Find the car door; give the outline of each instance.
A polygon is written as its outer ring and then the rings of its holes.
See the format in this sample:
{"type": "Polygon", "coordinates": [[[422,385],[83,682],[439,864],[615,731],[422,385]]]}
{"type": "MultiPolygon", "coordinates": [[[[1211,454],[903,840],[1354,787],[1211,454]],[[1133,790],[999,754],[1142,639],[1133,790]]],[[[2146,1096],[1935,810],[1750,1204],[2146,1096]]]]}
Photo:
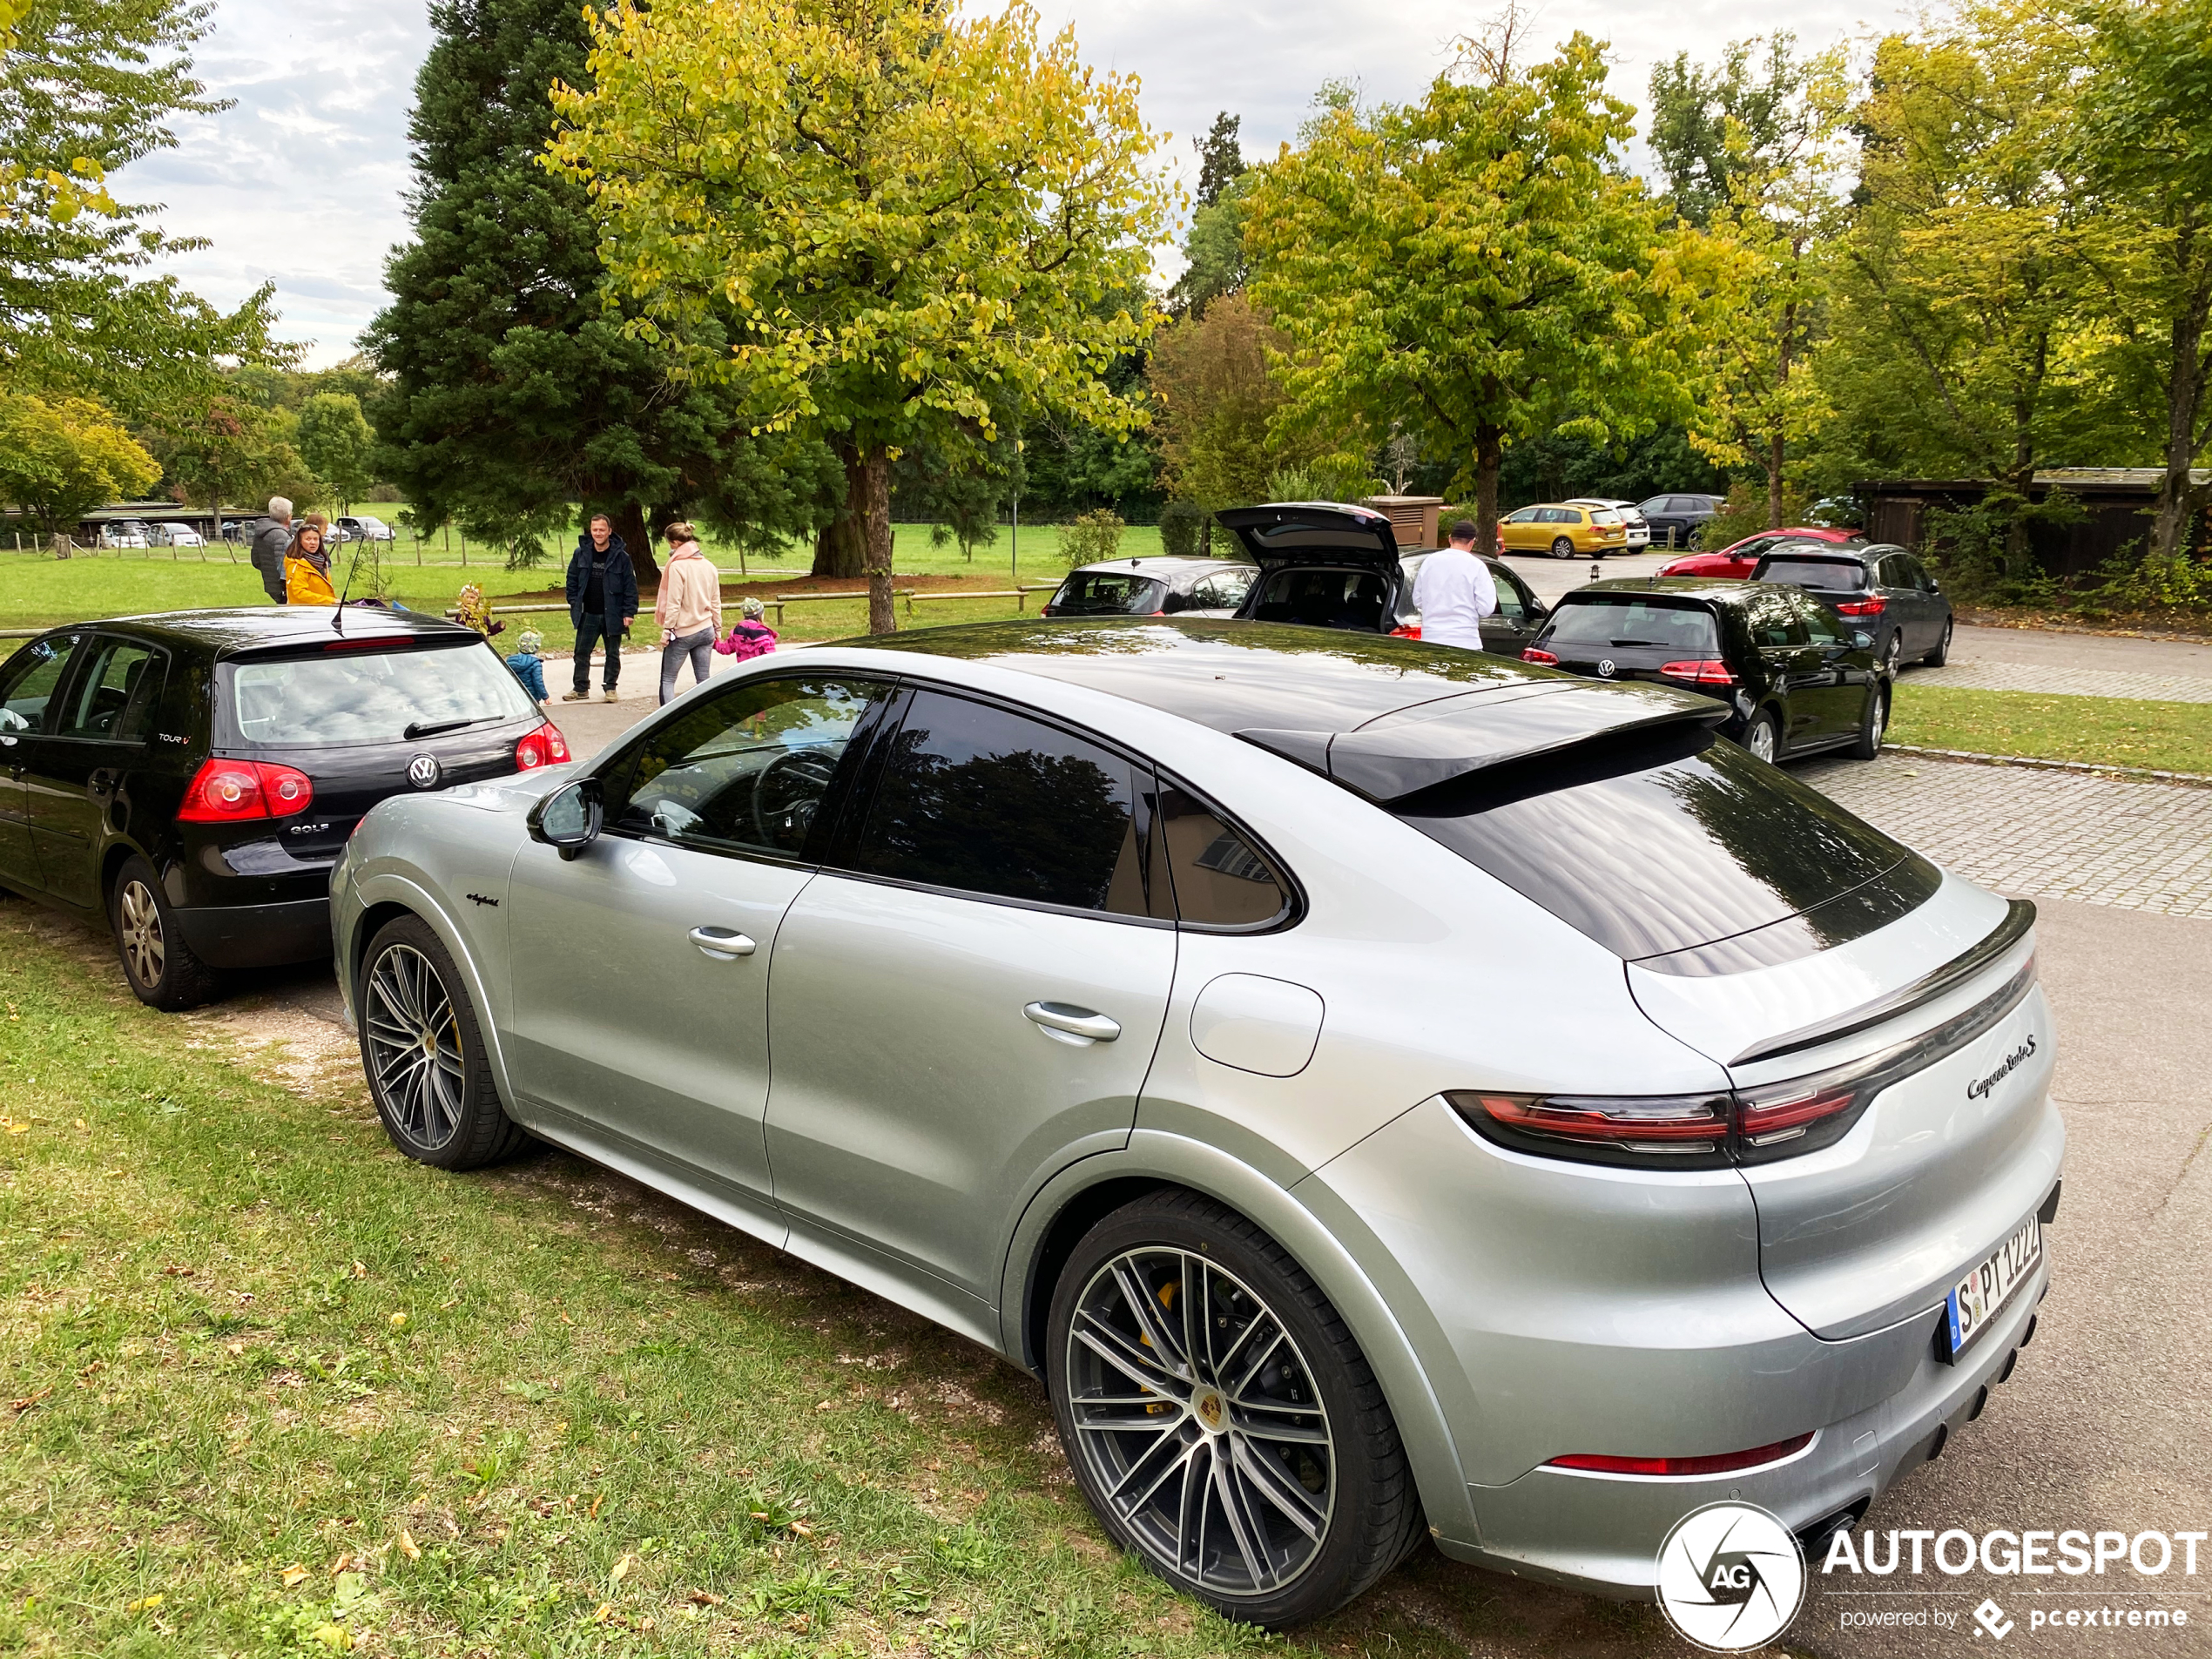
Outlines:
{"type": "Polygon", "coordinates": [[[71,660],[46,710],[43,730],[24,734],[22,747],[28,825],[44,893],[64,904],[90,908],[96,903],[97,872],[91,867],[94,844],[98,840],[103,803],[93,797],[91,786],[98,754],[81,735],[64,735],[64,728],[79,715],[84,693],[98,685],[87,684],[86,673],[104,655],[109,637],[81,634],[71,637],[71,660]]]}
{"type": "Polygon", "coordinates": [[[111,822],[119,824],[128,815],[127,779],[142,767],[167,672],[167,652],[143,640],[101,633],[84,639],[46,732],[37,739],[27,780],[31,791],[32,829],[49,893],[68,903],[93,908],[102,903],[98,871],[111,822]]]}
{"type": "Polygon", "coordinates": [[[1805,708],[1811,717],[1804,730],[1808,741],[1857,733],[1864,712],[1867,685],[1878,676],[1878,670],[1858,660],[1864,653],[1851,643],[1856,630],[1850,619],[1838,619],[1824,604],[1802,594],[1784,591],[1781,597],[1799,613],[1815,663],[1807,666],[1793,689],[1793,701],[1805,708]]]}
{"type": "Polygon", "coordinates": [[[1498,603],[1495,613],[1481,619],[1480,631],[1484,650],[1496,654],[1518,658],[1522,650],[1532,642],[1547,613],[1517,575],[1501,563],[1489,559],[1484,562],[1494,585],[1498,603]]]}
{"type": "MultiPolygon", "coordinates": [[[[1814,743],[1825,734],[1828,705],[1821,696],[1831,676],[1831,665],[1813,645],[1804,611],[1791,600],[1803,597],[1777,588],[1760,595],[1747,619],[1770,683],[1779,693],[1783,707],[1784,735],[1788,744],[1814,743]]],[[[1817,602],[1804,602],[1817,610],[1817,602]]]]}
{"type": "Polygon", "coordinates": [[[853,804],[829,863],[792,905],[776,944],[769,1025],[776,1069],[767,1118],[767,1151],[795,1251],[867,1280],[870,1258],[909,1287],[932,1285],[956,1324],[989,1330],[1011,1217],[1042,1170],[1077,1154],[1123,1145],[1163,1020],[1177,954],[1172,920],[1150,914],[1143,864],[1152,785],[1148,769],[1099,743],[1027,711],[941,689],[916,688],[884,753],[871,801],[853,804]]]}
{"type": "Polygon", "coordinates": [[[571,860],[532,840],[516,856],[504,902],[511,969],[510,1073],[520,1093],[597,1133],[691,1166],[732,1193],[765,1235],[780,1237],[761,1131],[769,1082],[768,971],[788,907],[813,876],[807,843],[865,722],[889,699],[891,683],[840,673],[743,679],[658,724],[603,774],[607,831],[571,860]]]}
{"type": "Polygon", "coordinates": [[[42,738],[51,717],[58,712],[53,703],[67,672],[75,640],[73,635],[40,638],[23,646],[0,667],[0,881],[23,891],[44,891],[32,829],[28,779],[37,742],[42,738]]]}
{"type": "Polygon", "coordinates": [[[1542,527],[1541,517],[1543,509],[1529,507],[1514,511],[1503,519],[1501,526],[1506,549],[1510,551],[1528,551],[1541,549],[1548,545],[1548,536],[1542,527]]]}

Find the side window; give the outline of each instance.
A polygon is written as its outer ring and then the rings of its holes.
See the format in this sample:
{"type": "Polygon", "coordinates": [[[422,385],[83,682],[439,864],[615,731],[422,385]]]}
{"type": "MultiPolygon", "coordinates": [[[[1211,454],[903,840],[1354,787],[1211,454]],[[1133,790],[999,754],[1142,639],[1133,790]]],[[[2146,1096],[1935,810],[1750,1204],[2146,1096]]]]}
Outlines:
{"type": "Polygon", "coordinates": [[[1848,643],[1848,637],[1837,619],[1822,606],[1809,600],[1804,603],[1799,611],[1803,626],[1811,644],[1820,646],[1843,645],[1848,643]]]}
{"type": "Polygon", "coordinates": [[[1518,623],[1527,615],[1527,596],[1512,573],[1494,563],[1486,566],[1492,578],[1496,595],[1499,617],[1518,623]]]}
{"type": "Polygon", "coordinates": [[[81,739],[141,742],[145,738],[160,692],[165,668],[165,654],[137,642],[100,637],[92,642],[92,657],[73,688],[56,735],[81,739]]]}
{"type": "Polygon", "coordinates": [[[1811,642],[1804,615],[1782,595],[1768,595],[1750,622],[1755,643],[1764,648],[1804,647],[1811,642]]]}
{"type": "Polygon", "coordinates": [[[618,786],[610,780],[605,817],[612,827],[709,850],[799,857],[854,731],[868,710],[889,694],[885,684],[840,678],[800,677],[749,682],[693,707],[648,738],[632,758],[618,786]]]}
{"type": "Polygon", "coordinates": [[[1264,856],[1209,804],[1181,788],[1165,785],[1159,793],[1153,840],[1154,888],[1170,884],[1183,924],[1198,927],[1251,927],[1278,921],[1289,906],[1286,887],[1264,856]]]}
{"type": "Polygon", "coordinates": [[[1251,583],[1253,574],[1251,570],[1231,570],[1207,576],[1194,585],[1188,601],[1189,607],[1194,609],[1234,609],[1241,604],[1251,583]]]}
{"type": "Polygon", "coordinates": [[[50,705],[67,667],[74,637],[37,640],[18,651],[0,670],[0,732],[40,732],[49,728],[50,705]]]}
{"type": "Polygon", "coordinates": [[[1524,508],[1509,514],[1504,522],[1517,524],[1540,522],[1540,509],[1534,508],[1524,508]]]}
{"type": "Polygon", "coordinates": [[[996,707],[934,691],[916,692],[896,738],[851,861],[858,872],[986,895],[1135,916],[1149,914],[1141,850],[1140,779],[1132,764],[1107,750],[1042,723],[996,707]]]}
{"type": "Polygon", "coordinates": [[[1935,583],[1931,574],[1917,558],[1908,558],[1908,563],[1912,575],[1913,584],[1922,591],[1932,592],[1935,590],[1935,583]]]}

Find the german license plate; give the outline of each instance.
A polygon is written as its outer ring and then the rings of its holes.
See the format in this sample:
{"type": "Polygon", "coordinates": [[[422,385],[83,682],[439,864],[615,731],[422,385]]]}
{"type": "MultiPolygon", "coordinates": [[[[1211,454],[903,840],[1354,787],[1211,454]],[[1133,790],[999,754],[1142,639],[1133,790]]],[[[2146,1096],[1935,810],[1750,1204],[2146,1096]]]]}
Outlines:
{"type": "Polygon", "coordinates": [[[2040,1218],[2033,1215],[1988,1258],[1964,1276],[1951,1290],[1946,1299],[1946,1319],[1950,1356],[1954,1361],[1988,1327],[2031,1276],[2041,1256],[2040,1218]]]}

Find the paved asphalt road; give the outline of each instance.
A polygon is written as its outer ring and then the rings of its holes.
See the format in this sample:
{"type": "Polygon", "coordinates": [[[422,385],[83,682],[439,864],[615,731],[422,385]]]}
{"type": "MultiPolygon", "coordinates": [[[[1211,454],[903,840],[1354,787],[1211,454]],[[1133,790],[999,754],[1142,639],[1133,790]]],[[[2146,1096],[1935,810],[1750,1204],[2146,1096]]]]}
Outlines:
{"type": "MultiPolygon", "coordinates": [[[[2071,1130],[2063,1207],[2047,1238],[2056,1274],[2036,1339],[1982,1418],[1886,1496],[1870,1519],[1871,1527],[2155,1531],[2212,1530],[2212,920],[2041,898],[2040,965],[2060,1035],[2056,1085],[2071,1130]]],[[[1996,1647],[1976,1634],[1970,1614],[1986,1596],[2017,1622],[2003,1650],[2105,1659],[2212,1654],[2212,1541],[2206,1544],[2197,1577],[2001,1578],[1986,1574],[1857,1581],[1885,1594],[1857,1596],[1820,1581],[1785,1643],[1790,1651],[1905,1658],[1996,1647]],[[2034,1608],[2183,1608],[2192,1619],[2188,1629],[2030,1632],[2034,1608]],[[1959,1622],[1949,1635],[1918,1628],[1844,1630],[1841,1618],[1869,1610],[1939,1611],[1959,1622]]],[[[2033,810],[1946,816],[1960,789],[2000,770],[1930,763],[1919,766],[1912,788],[1831,763],[1806,775],[1954,867],[2001,868],[2040,833],[2033,810]]],[[[2153,643],[1976,631],[1973,639],[2062,666],[2094,652],[2097,667],[2168,674],[2212,671],[2153,643]]],[[[552,705],[579,752],[590,753],[654,708],[649,655],[625,664],[626,701],[552,705]]],[[[328,1019],[337,1009],[327,972],[270,975],[262,994],[328,1019]]],[[[2138,814],[2193,804],[2203,792],[2141,784],[2138,814]]],[[[2000,890],[2049,893],[2042,876],[2027,870],[2000,890]]],[[[2049,774],[2018,773],[2005,779],[2033,795],[2049,774]]],[[[1514,1587],[1542,1604],[1555,1593],[1514,1587]]],[[[556,693],[567,684],[564,664],[551,675],[556,693]]]]}

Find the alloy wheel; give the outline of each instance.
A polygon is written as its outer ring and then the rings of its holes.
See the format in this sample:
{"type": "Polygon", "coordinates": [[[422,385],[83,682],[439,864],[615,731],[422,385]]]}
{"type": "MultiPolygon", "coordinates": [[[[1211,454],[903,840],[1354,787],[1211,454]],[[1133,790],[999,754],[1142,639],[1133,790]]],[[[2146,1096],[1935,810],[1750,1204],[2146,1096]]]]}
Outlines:
{"type": "Polygon", "coordinates": [[[1071,1423],[1096,1489],[1149,1556],[1178,1577],[1224,1599],[1274,1595],[1301,1576],[1313,1564],[1327,1536],[1335,1500],[1337,1461],[1329,1421],[1305,1358],[1281,1320],[1247,1285],[1202,1257],[1165,1245],[1125,1251],[1100,1267],[1082,1290],[1069,1325],[1066,1359],[1071,1423]]]}
{"type": "Polygon", "coordinates": [[[1745,745],[1752,755],[1764,761],[1774,762],[1777,752],[1777,738],[1775,726],[1770,719],[1763,718],[1756,722],[1746,736],[1745,745]]]}
{"type": "Polygon", "coordinates": [[[118,903],[120,942],[129,970],[141,986],[158,987],[162,978],[166,958],[166,948],[158,905],[152,892],[142,880],[132,880],[124,885],[118,903]]]}
{"type": "Polygon", "coordinates": [[[1893,631],[1885,647],[1882,665],[1884,673],[1894,680],[1899,672],[1901,658],[1901,634],[1893,631]]]}
{"type": "Polygon", "coordinates": [[[448,1143],[459,1128],[464,1099],[464,1071],[457,1011],[435,966],[426,955],[408,944],[394,944],[380,955],[368,978],[365,1028],[369,1074],[397,1126],[421,1149],[433,1151],[448,1143]]]}

